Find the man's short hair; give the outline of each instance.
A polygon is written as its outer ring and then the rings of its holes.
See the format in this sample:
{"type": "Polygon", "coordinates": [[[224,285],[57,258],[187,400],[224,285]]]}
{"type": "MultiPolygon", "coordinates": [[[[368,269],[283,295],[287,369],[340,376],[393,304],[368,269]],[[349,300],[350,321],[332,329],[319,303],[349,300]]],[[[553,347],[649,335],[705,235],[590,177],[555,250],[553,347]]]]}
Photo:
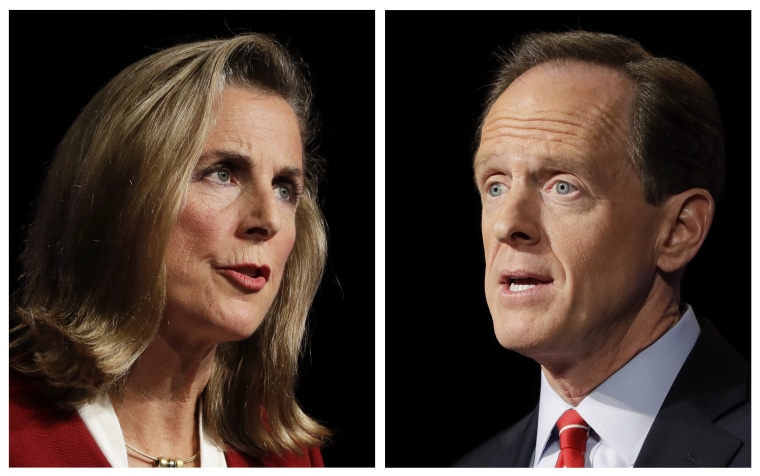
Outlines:
{"type": "Polygon", "coordinates": [[[490,87],[478,131],[478,143],[483,122],[494,103],[513,81],[530,69],[546,62],[558,62],[579,61],[608,67],[622,73],[632,81],[634,88],[630,121],[629,157],[641,180],[646,202],[657,205],[668,197],[691,188],[705,188],[718,201],[724,182],[725,166],[723,133],[718,106],[712,88],[696,71],[679,61],[655,56],[634,40],[611,34],[582,31],[571,31],[558,33],[530,33],[517,40],[511,51],[501,56],[501,64],[490,87]]]}

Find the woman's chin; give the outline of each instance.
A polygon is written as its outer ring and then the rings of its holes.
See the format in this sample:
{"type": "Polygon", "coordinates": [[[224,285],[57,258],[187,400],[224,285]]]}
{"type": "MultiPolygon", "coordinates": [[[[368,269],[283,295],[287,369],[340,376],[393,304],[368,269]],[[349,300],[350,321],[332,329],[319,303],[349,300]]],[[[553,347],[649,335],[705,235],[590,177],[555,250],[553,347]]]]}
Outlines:
{"type": "Polygon", "coordinates": [[[189,322],[185,325],[180,326],[178,321],[172,320],[165,321],[160,334],[167,340],[177,344],[183,343],[183,346],[206,347],[225,342],[236,342],[246,339],[255,333],[263,321],[263,316],[254,318],[249,313],[242,315],[230,315],[222,316],[218,319],[205,319],[201,321],[189,322]]]}
{"type": "Polygon", "coordinates": [[[256,332],[263,320],[262,319],[252,322],[250,319],[246,321],[230,323],[231,322],[226,322],[222,325],[218,326],[215,333],[218,335],[217,340],[219,342],[237,342],[248,338],[256,332]]]}

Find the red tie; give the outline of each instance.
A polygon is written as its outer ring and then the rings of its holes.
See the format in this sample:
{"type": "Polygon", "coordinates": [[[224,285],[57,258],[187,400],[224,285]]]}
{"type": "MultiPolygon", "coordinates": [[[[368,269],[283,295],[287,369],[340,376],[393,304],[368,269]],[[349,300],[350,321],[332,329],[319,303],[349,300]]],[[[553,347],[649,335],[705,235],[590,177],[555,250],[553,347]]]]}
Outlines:
{"type": "Polygon", "coordinates": [[[587,424],[575,410],[569,409],[558,419],[557,426],[559,431],[560,451],[555,467],[585,467],[585,458],[586,444],[589,432],[589,428],[587,424]]]}

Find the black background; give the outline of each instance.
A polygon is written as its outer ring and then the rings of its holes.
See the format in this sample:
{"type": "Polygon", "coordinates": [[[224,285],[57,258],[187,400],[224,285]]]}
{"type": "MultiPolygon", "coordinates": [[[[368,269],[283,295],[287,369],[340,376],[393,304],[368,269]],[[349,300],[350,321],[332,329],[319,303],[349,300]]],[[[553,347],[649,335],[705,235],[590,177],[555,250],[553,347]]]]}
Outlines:
{"type": "Polygon", "coordinates": [[[656,55],[673,57],[697,69],[715,89],[725,129],[727,168],[725,191],[707,240],[686,273],[682,297],[700,315],[710,317],[718,329],[749,359],[750,353],[750,33],[750,12],[620,11],[597,12],[523,11],[390,11],[386,13],[386,270],[385,373],[386,467],[447,467],[464,453],[530,411],[538,400],[539,374],[538,364],[498,346],[483,293],[484,259],[480,234],[480,206],[470,168],[475,128],[495,63],[492,54],[498,47],[508,47],[518,34],[528,31],[582,29],[621,34],[636,39],[656,55]]]}
{"type": "Polygon", "coordinates": [[[244,31],[269,32],[306,60],[312,73],[316,105],[322,117],[321,147],[317,150],[328,162],[327,177],[319,192],[329,228],[329,258],[327,271],[310,319],[310,340],[303,360],[298,395],[306,412],[324,423],[336,433],[331,445],[322,450],[326,466],[374,467],[375,432],[374,245],[374,202],[375,132],[374,85],[375,14],[372,10],[349,12],[320,11],[316,12],[126,11],[13,11],[9,12],[10,194],[9,226],[11,291],[18,274],[16,259],[23,236],[22,227],[36,197],[45,167],[69,125],[95,92],[123,68],[155,51],[180,42],[226,36],[244,31]]]}

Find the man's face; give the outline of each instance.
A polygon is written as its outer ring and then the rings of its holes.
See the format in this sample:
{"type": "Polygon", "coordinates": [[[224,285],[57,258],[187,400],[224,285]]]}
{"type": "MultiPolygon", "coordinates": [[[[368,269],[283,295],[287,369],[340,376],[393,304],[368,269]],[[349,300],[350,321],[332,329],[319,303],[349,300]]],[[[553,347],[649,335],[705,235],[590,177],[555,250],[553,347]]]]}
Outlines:
{"type": "Polygon", "coordinates": [[[485,290],[497,338],[502,345],[537,360],[551,359],[560,364],[597,352],[610,339],[623,339],[636,316],[645,310],[655,282],[659,209],[645,202],[640,181],[626,154],[632,85],[625,77],[607,68],[577,62],[539,65],[519,77],[498,99],[484,122],[474,170],[482,201],[482,229],[486,261],[485,290]]]}

